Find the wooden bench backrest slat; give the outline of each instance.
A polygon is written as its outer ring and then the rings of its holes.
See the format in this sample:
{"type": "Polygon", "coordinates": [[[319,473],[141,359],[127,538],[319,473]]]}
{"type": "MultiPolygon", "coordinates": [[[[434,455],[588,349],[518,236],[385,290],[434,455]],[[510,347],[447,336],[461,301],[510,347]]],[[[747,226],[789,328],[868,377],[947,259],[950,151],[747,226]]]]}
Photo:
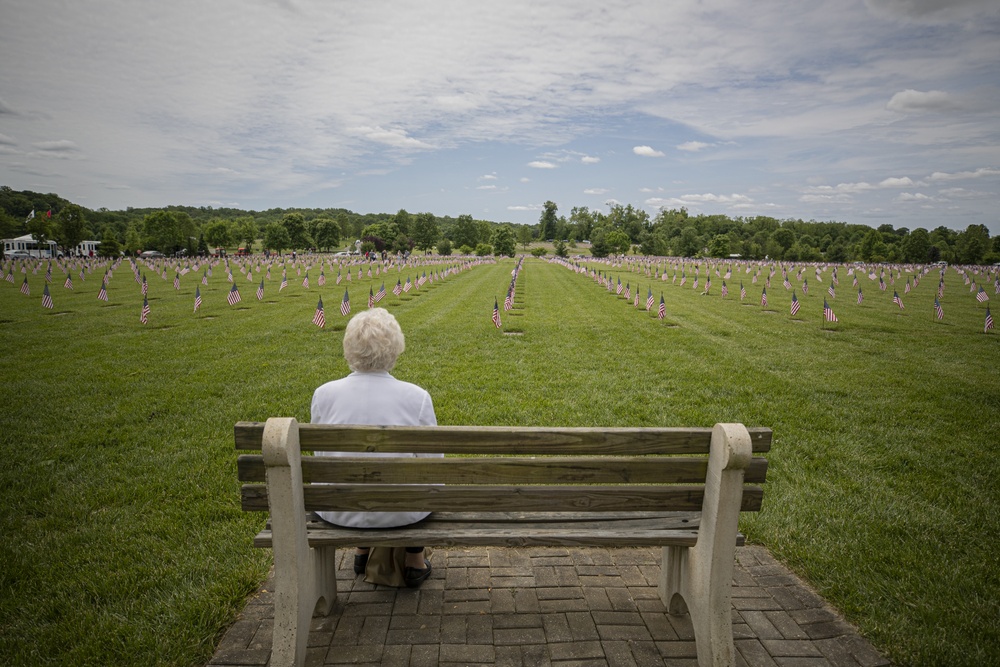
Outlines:
{"type": "MultiPolygon", "coordinates": [[[[338,426],[307,424],[299,424],[300,447],[304,451],[334,451],[487,454],[547,454],[582,455],[707,454],[710,447],[712,428],[582,428],[450,426],[425,427],[377,426],[338,426]]],[[[235,426],[236,450],[261,451],[264,422],[238,422],[235,426]]],[[[768,452],[771,444],[771,428],[748,428],[754,452],[768,452]]]]}
{"type": "MultiPolygon", "coordinates": [[[[600,511],[694,511],[702,509],[704,486],[693,485],[687,486],[492,486],[488,485],[446,486],[416,484],[406,485],[363,485],[305,485],[304,490],[305,510],[364,511],[504,511],[508,510],[549,512],[600,511]]],[[[268,507],[266,485],[244,485],[242,494],[243,509],[247,511],[266,511],[268,507]]],[[[744,486],[741,511],[759,511],[763,494],[760,486],[744,486]]]]}
{"type": "MultiPolygon", "coordinates": [[[[403,484],[417,481],[450,484],[533,484],[624,484],[703,483],[707,472],[707,458],[649,457],[622,457],[569,458],[557,457],[521,458],[506,457],[442,458],[408,458],[394,459],[302,457],[302,471],[304,483],[364,483],[403,484]]],[[[265,482],[266,473],[262,455],[241,455],[238,460],[239,480],[246,482],[265,482]]],[[[767,459],[755,457],[746,471],[744,479],[745,483],[760,483],[766,479],[767,459]]]]}

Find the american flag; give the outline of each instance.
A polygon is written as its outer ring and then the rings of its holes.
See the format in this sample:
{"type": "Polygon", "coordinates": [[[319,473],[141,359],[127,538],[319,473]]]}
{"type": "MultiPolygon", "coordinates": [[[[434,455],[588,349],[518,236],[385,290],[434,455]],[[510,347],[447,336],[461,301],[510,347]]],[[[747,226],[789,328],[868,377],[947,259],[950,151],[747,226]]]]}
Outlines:
{"type": "Polygon", "coordinates": [[[651,291],[651,288],[649,288],[646,303],[646,311],[649,312],[654,304],[654,298],[651,291]]]}
{"type": "Polygon", "coordinates": [[[288,284],[287,277],[287,271],[283,270],[281,282],[279,288],[279,292],[285,288],[286,288],[288,284]]]}
{"type": "Polygon", "coordinates": [[[766,287],[762,289],[761,304],[762,308],[767,306],[767,302],[766,287]]]}
{"type": "Polygon", "coordinates": [[[202,303],[202,299],[200,293],[200,287],[196,287],[196,292],[194,306],[194,312],[197,312],[200,308],[202,303]]]}
{"type": "Polygon", "coordinates": [[[909,278],[908,277],[904,288],[904,294],[909,293],[911,289],[909,278]]]}
{"type": "Polygon", "coordinates": [[[372,288],[370,285],[370,291],[368,301],[368,306],[369,308],[373,308],[375,304],[375,302],[374,293],[372,288]]]}
{"type": "Polygon", "coordinates": [[[351,306],[349,298],[348,290],[345,288],[345,293],[340,307],[340,311],[343,316],[348,315],[351,311],[351,306]]]}
{"type": "Polygon", "coordinates": [[[407,292],[408,293],[412,287],[412,285],[410,277],[408,275],[407,281],[404,285],[402,289],[403,289],[403,292],[407,292]]]}
{"type": "Polygon", "coordinates": [[[796,315],[800,307],[800,303],[797,298],[794,291],[791,300],[790,313],[792,316],[796,315]]]}
{"type": "MultiPolygon", "coordinates": [[[[320,296],[317,307],[312,323],[321,328],[325,328],[325,318],[324,309],[321,296],[320,296]]],[[[349,313],[349,307],[348,310],[349,313]]]]}
{"type": "Polygon", "coordinates": [[[682,275],[680,283],[681,288],[685,285],[686,281],[686,276],[685,272],[682,271],[682,275]]]}
{"type": "Polygon", "coordinates": [[[665,317],[665,303],[662,291],[661,294],[661,298],[659,303],[658,312],[658,319],[663,320],[665,317]]]}
{"type": "Polygon", "coordinates": [[[342,279],[342,275],[340,270],[338,267],[338,273],[335,282],[338,286],[341,283],[342,279]]]}
{"type": "Polygon", "coordinates": [[[324,272],[321,269],[321,272],[317,282],[318,286],[324,286],[326,281],[324,272]]]}
{"type": "Polygon", "coordinates": [[[893,302],[897,304],[901,310],[905,308],[902,301],[897,292],[894,289],[893,302]]]}
{"type": "Polygon", "coordinates": [[[824,310],[823,312],[825,321],[830,322],[837,322],[838,319],[828,304],[825,298],[824,301],[824,310]]]}
{"type": "Polygon", "coordinates": [[[944,313],[942,306],[940,304],[939,300],[935,297],[934,304],[935,312],[938,320],[943,319],[944,313]]]}
{"type": "Polygon", "coordinates": [[[234,283],[228,295],[227,300],[231,306],[237,303],[241,302],[241,296],[238,289],[237,285],[234,283]]]}
{"type": "Polygon", "coordinates": [[[375,302],[377,303],[381,301],[385,297],[386,293],[386,290],[383,281],[380,288],[381,289],[376,292],[375,297],[375,302]]]}
{"type": "Polygon", "coordinates": [[[745,299],[746,297],[746,290],[741,280],[740,287],[740,297],[741,301],[745,299]]]}
{"type": "Polygon", "coordinates": [[[991,315],[989,307],[987,307],[985,319],[984,333],[994,328],[994,324],[993,319],[991,315]]]}
{"type": "Polygon", "coordinates": [[[805,296],[808,292],[808,284],[807,279],[804,279],[803,282],[802,287],[803,293],[805,296]]]}
{"type": "Polygon", "coordinates": [[[722,298],[724,298],[728,296],[728,288],[724,279],[722,285],[721,290],[721,294],[722,298]]]}
{"type": "Polygon", "coordinates": [[[179,276],[179,275],[175,273],[175,277],[173,283],[173,285],[175,290],[179,290],[180,285],[179,276]]]}
{"type": "Polygon", "coordinates": [[[25,276],[24,280],[20,288],[20,293],[30,296],[30,288],[28,283],[27,276],[25,276]]]}
{"type": "Polygon", "coordinates": [[[882,275],[879,275],[879,287],[881,291],[886,291],[886,285],[883,279],[882,275]]]}
{"type": "Polygon", "coordinates": [[[304,288],[308,289],[309,285],[309,282],[308,271],[306,271],[304,279],[302,285],[304,288]]]}
{"type": "Polygon", "coordinates": [[[148,303],[148,299],[144,297],[144,301],[140,317],[140,322],[145,325],[148,321],[148,317],[150,312],[150,308],[148,303]]]}
{"type": "Polygon", "coordinates": [[[11,283],[12,284],[15,282],[14,279],[11,265],[8,265],[8,270],[7,274],[5,278],[6,281],[11,283]]]}
{"type": "Polygon", "coordinates": [[[504,308],[505,311],[508,311],[512,309],[512,291],[509,289],[507,292],[505,299],[504,308]]]}
{"type": "Polygon", "coordinates": [[[262,279],[260,284],[256,292],[256,298],[259,300],[263,300],[264,296],[264,280],[262,279]]]}
{"type": "Polygon", "coordinates": [[[982,302],[990,301],[987,292],[980,286],[976,296],[977,301],[982,302]]]}
{"type": "Polygon", "coordinates": [[[637,287],[634,297],[633,306],[636,308],[640,307],[639,306],[639,288],[637,287]]]}
{"type": "Polygon", "coordinates": [[[860,287],[859,287],[858,291],[857,300],[857,304],[860,305],[862,304],[864,299],[862,291],[860,287]]]}
{"type": "Polygon", "coordinates": [[[47,285],[46,283],[43,290],[42,303],[43,307],[50,309],[54,308],[53,307],[53,302],[47,285]]]}
{"type": "Polygon", "coordinates": [[[496,328],[500,328],[502,326],[499,305],[496,298],[492,315],[492,320],[496,328]]]}
{"type": "Polygon", "coordinates": [[[203,277],[201,282],[202,284],[207,286],[208,282],[208,272],[207,270],[203,273],[203,277]]]}
{"type": "Polygon", "coordinates": [[[108,295],[106,289],[106,282],[102,282],[102,284],[98,295],[98,299],[106,302],[109,300],[108,295]]]}
{"type": "MultiPolygon", "coordinates": [[[[624,290],[624,297],[626,301],[630,300],[631,298],[631,294],[630,285],[628,282],[624,290]]],[[[620,281],[619,283],[619,289],[620,287],[620,281]]]]}
{"type": "Polygon", "coordinates": [[[72,278],[70,274],[67,274],[67,277],[65,282],[64,283],[64,287],[73,290],[73,285],[72,278]]]}
{"type": "Polygon", "coordinates": [[[144,297],[147,296],[148,292],[148,284],[144,275],[143,274],[141,285],[141,293],[144,297]]]}
{"type": "Polygon", "coordinates": [[[828,293],[830,294],[831,298],[835,298],[835,287],[833,283],[832,282],[828,289],[828,293]]]}
{"type": "Polygon", "coordinates": [[[392,290],[394,294],[398,296],[401,294],[402,290],[402,286],[400,280],[401,279],[397,279],[397,284],[392,290]]]}
{"type": "Polygon", "coordinates": [[[786,276],[783,281],[783,285],[786,290],[793,288],[786,276]]]}

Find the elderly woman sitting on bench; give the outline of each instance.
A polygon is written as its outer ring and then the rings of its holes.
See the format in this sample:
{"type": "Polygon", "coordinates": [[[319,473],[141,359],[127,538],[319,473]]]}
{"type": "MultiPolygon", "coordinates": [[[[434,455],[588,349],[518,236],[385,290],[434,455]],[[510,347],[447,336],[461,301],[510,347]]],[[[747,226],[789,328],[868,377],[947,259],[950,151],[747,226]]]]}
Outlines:
{"type": "MultiPolygon", "coordinates": [[[[346,326],[343,342],[343,353],[351,373],[343,378],[325,383],[314,391],[311,406],[311,423],[323,424],[381,425],[388,426],[437,425],[430,393],[416,385],[395,379],[390,373],[405,346],[403,333],[394,316],[383,308],[372,308],[355,315],[346,326]]],[[[367,528],[397,527],[415,523],[428,516],[430,512],[317,512],[322,519],[339,526],[367,528]]],[[[431,563],[425,559],[423,547],[406,547],[404,578],[407,587],[417,587],[431,575],[431,563]]],[[[368,547],[357,547],[354,559],[355,574],[363,574],[370,554],[368,547]]],[[[407,456],[393,453],[357,453],[350,456],[407,456]]],[[[316,452],[317,455],[344,456],[337,452],[316,452]]],[[[425,454],[421,456],[443,456],[434,454],[425,454]]]]}

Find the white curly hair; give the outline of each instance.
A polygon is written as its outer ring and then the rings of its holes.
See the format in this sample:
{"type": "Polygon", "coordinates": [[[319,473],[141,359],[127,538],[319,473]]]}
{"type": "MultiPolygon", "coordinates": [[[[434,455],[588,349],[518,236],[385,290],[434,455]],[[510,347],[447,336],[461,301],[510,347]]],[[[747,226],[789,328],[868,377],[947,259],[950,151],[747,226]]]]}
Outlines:
{"type": "Polygon", "coordinates": [[[356,372],[388,372],[393,368],[398,357],[405,350],[405,341],[403,333],[395,317],[383,308],[372,308],[356,314],[348,323],[344,334],[343,345],[344,356],[350,369],[356,372]]]}

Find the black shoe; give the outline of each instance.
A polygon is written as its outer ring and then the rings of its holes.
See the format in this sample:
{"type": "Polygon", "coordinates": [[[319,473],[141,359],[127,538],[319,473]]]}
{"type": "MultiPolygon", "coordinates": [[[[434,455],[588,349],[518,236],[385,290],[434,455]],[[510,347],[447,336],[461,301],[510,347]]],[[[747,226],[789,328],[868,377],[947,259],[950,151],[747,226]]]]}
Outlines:
{"type": "Polygon", "coordinates": [[[365,572],[370,552],[365,553],[360,555],[356,554],[354,556],[354,563],[353,568],[356,575],[361,575],[365,572]]]}
{"type": "Polygon", "coordinates": [[[416,568],[406,567],[404,571],[404,579],[407,587],[412,588],[417,588],[431,575],[432,569],[430,562],[424,559],[425,568],[416,568]]]}

